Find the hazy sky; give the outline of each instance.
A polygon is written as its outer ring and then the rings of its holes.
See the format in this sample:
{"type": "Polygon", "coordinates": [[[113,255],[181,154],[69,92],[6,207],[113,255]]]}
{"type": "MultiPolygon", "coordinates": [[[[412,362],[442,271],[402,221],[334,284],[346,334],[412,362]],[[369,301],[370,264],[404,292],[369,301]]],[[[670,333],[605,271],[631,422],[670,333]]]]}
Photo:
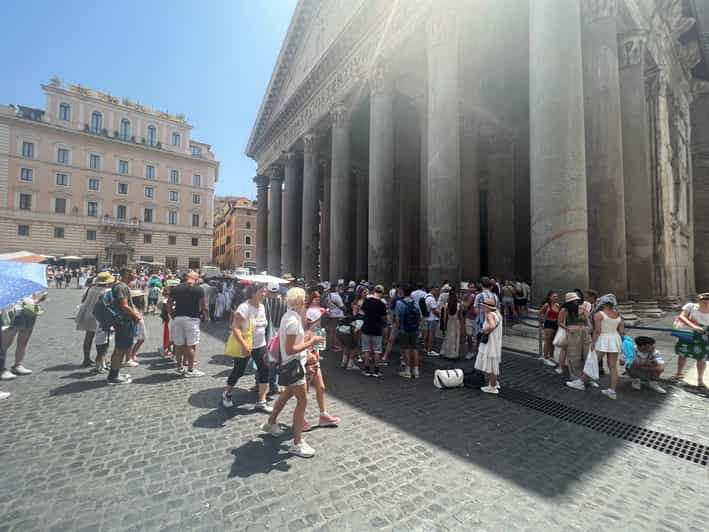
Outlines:
{"type": "Polygon", "coordinates": [[[128,0],[119,2],[78,0],[3,0],[0,11],[3,21],[0,42],[0,102],[44,108],[45,102],[40,86],[55,74],[68,83],[76,83],[173,113],[184,113],[193,127],[192,138],[211,144],[221,165],[217,193],[255,196],[255,163],[244,155],[244,150],[297,0],[152,0],[148,1],[128,0]]]}

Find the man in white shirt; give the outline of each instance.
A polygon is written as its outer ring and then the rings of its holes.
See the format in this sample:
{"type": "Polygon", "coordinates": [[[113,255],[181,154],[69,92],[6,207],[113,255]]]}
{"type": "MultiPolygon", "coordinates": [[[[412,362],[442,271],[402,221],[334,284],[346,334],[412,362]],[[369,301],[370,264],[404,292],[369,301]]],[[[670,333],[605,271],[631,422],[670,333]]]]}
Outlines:
{"type": "Polygon", "coordinates": [[[344,317],[344,303],[340,293],[344,287],[344,280],[338,281],[337,288],[333,288],[328,294],[327,303],[328,310],[327,319],[322,320],[326,329],[327,337],[326,342],[333,346],[332,349],[335,352],[340,352],[342,348],[337,339],[336,330],[337,324],[340,319],[344,317]]]}
{"type": "Polygon", "coordinates": [[[437,302],[439,291],[438,287],[432,287],[429,293],[425,295],[425,304],[428,311],[428,315],[424,320],[425,325],[424,332],[424,342],[425,350],[428,356],[435,357],[440,356],[437,352],[433,351],[432,346],[433,342],[438,326],[441,314],[437,302]]]}

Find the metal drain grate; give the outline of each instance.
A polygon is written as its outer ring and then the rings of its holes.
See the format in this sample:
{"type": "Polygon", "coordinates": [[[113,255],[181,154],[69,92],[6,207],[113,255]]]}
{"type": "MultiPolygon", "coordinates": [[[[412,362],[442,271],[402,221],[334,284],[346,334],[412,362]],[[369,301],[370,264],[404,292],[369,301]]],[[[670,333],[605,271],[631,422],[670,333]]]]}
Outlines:
{"type": "Polygon", "coordinates": [[[677,437],[587,412],[550,400],[538,397],[518,390],[503,388],[500,392],[500,396],[509,401],[574,424],[580,425],[605,434],[634,443],[704,466],[709,465],[709,447],[677,437]]]}

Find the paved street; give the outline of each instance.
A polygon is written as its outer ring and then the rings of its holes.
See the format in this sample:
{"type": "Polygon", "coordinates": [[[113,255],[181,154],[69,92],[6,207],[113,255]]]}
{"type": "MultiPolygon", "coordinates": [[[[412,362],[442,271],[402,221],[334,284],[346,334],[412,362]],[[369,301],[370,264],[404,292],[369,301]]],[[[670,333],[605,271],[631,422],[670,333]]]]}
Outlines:
{"type": "MultiPolygon", "coordinates": [[[[0,385],[14,395],[0,404],[0,440],[4,452],[0,492],[0,530],[370,530],[706,530],[706,494],[708,467],[562,420],[504,398],[486,396],[472,389],[437,391],[431,384],[430,366],[418,382],[395,378],[396,367],[385,368],[385,377],[376,381],[338,368],[335,354],[323,362],[329,401],[328,410],[343,418],[340,428],[315,430],[306,437],[319,454],[309,461],[286,454],[288,433],[278,441],[259,433],[264,416],[253,412],[252,377],[242,379],[231,413],[217,406],[230,361],[220,355],[227,327],[205,325],[197,360],[207,375],[201,379],[181,380],[155,352],[159,337],[159,318],[147,317],[149,339],[143,349],[140,368],[129,369],[135,384],[108,388],[104,379],[81,368],[80,336],[71,320],[80,296],[79,290],[53,290],[30,344],[26,363],[36,374],[0,385]]],[[[504,390],[518,390],[592,413],[709,445],[706,395],[674,387],[665,397],[646,390],[634,393],[626,382],[619,389],[619,401],[608,401],[595,390],[580,392],[566,388],[560,378],[529,357],[505,353],[501,378],[504,390]]],[[[307,410],[310,421],[317,418],[314,394],[307,410]]],[[[280,421],[290,424],[291,404],[280,421]]]]}

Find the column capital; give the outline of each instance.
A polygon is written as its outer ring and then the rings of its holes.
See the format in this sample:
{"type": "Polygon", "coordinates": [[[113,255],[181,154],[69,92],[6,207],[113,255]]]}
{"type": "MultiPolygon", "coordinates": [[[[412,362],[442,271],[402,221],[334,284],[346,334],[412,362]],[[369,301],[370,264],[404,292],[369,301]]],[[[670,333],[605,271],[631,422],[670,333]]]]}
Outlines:
{"type": "Polygon", "coordinates": [[[457,23],[456,8],[453,0],[444,0],[436,4],[436,8],[432,10],[427,24],[428,42],[429,46],[436,46],[446,44],[457,45],[457,23]]]}
{"type": "Polygon", "coordinates": [[[268,176],[259,174],[253,178],[253,180],[256,184],[258,189],[259,188],[264,188],[268,187],[269,181],[269,180],[268,176]]]}
{"type": "Polygon", "coordinates": [[[376,95],[392,90],[392,82],[390,74],[390,70],[387,64],[383,62],[378,62],[370,72],[369,77],[369,83],[371,94],[376,95]]]}
{"type": "Polygon", "coordinates": [[[268,173],[269,178],[271,183],[278,181],[283,181],[283,166],[275,164],[269,168],[268,173]]]}
{"type": "Polygon", "coordinates": [[[298,154],[297,152],[293,151],[285,151],[284,153],[283,151],[283,156],[286,162],[286,165],[292,164],[297,160],[298,154]]]}
{"type": "Polygon", "coordinates": [[[332,109],[330,114],[331,114],[332,123],[333,127],[341,128],[345,127],[348,123],[349,119],[349,109],[343,104],[336,104],[332,109]]]}
{"type": "Polygon", "coordinates": [[[308,132],[303,136],[303,140],[304,150],[305,154],[311,154],[316,152],[318,143],[318,135],[312,132],[308,132]]]}
{"type": "Polygon", "coordinates": [[[634,32],[619,35],[618,39],[619,47],[618,57],[619,61],[619,68],[622,69],[632,66],[643,65],[644,63],[645,50],[647,39],[647,32],[634,32]]]}
{"type": "Polygon", "coordinates": [[[618,11],[617,0],[582,0],[581,6],[582,10],[582,20],[584,24],[588,24],[604,18],[615,17],[618,11]]]}

